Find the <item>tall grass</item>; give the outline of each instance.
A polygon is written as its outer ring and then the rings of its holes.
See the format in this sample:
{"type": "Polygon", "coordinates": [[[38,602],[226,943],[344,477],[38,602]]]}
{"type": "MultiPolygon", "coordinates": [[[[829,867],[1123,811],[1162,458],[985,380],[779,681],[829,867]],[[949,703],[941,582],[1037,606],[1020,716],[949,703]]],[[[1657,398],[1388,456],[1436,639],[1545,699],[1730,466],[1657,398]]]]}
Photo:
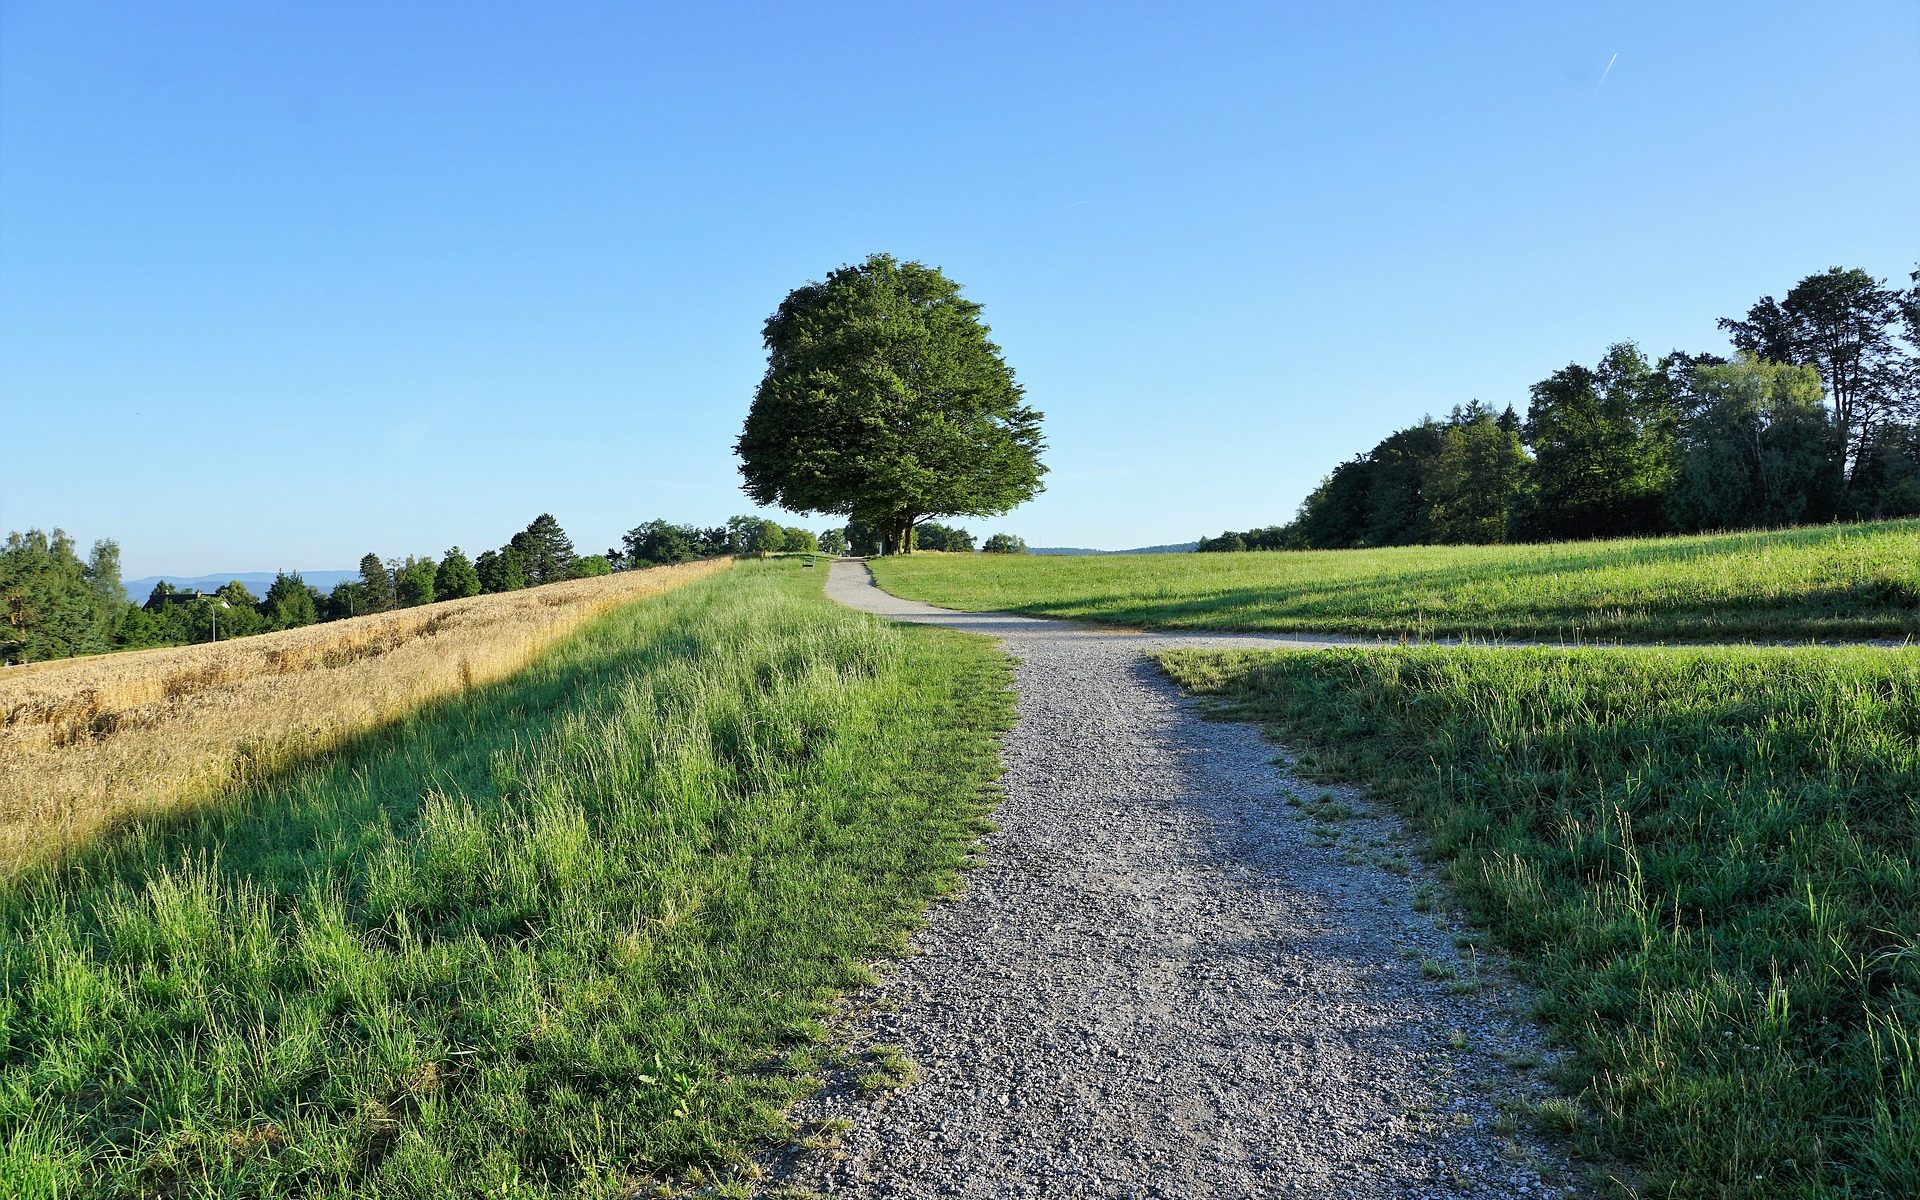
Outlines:
{"type": "Polygon", "coordinates": [[[1920,1196],[1920,650],[1506,650],[1430,648],[1166,656],[1173,677],[1310,750],[1313,770],[1366,782],[1401,804],[1428,832],[1462,897],[1544,989],[1544,1013],[1575,1048],[1595,1147],[1639,1159],[1651,1195],[1750,1197],[1920,1196]]]}
{"type": "Polygon", "coordinates": [[[517,672],[542,650],[597,615],[722,569],[729,559],[547,585],[218,643],[52,661],[0,671],[0,875],[78,844],[132,815],[186,805],[241,778],[312,755],[440,697],[517,672]]]}
{"type": "Polygon", "coordinates": [[[756,1140],[783,1132],[782,1107],[806,1086],[830,997],[864,978],[864,962],[896,945],[927,900],[950,885],[993,798],[995,735],[1011,721],[1006,662],[982,639],[882,623],[825,602],[814,574],[770,562],[746,565],[600,618],[513,678],[439,702],[345,750],[178,817],[147,817],[103,843],[0,884],[0,1188],[7,1196],[632,1196],[738,1168],[756,1140]]]}
{"type": "Polygon", "coordinates": [[[1411,547],[1371,550],[1120,556],[915,556],[875,560],[872,566],[882,586],[896,595],[972,611],[997,610],[1152,627],[1296,631],[1420,637],[1461,636],[1564,640],[1903,639],[1920,634],[1920,520],[1738,534],[1512,546],[1411,547]]]}

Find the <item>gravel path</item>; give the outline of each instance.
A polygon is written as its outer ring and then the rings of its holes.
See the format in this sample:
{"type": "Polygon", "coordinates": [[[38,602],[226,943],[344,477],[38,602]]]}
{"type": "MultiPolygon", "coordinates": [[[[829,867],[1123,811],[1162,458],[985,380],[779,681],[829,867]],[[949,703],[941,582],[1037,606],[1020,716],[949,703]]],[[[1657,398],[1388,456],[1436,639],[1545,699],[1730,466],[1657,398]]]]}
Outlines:
{"type": "Polygon", "coordinates": [[[1501,1100],[1548,1095],[1527,1068],[1548,1058],[1539,1032],[1519,1015],[1526,997],[1494,963],[1457,945],[1460,927],[1426,908],[1427,882],[1392,819],[1350,792],[1310,817],[1327,789],[1294,780],[1252,726],[1203,720],[1142,654],[1160,648],[1303,643],[1250,635],[1142,635],[997,614],[961,614],[891,597],[855,562],[833,565],[827,593],[866,612],[997,636],[1018,661],[1019,722],[1004,744],[1006,797],[963,894],[937,907],[906,958],[848,1010],[846,1032],[858,1047],[897,1045],[920,1067],[918,1082],[874,1100],[842,1081],[801,1106],[795,1119],[822,1134],[773,1158],[769,1183],[841,1195],[900,1197],[1175,1197],[1559,1195],[1569,1174],[1557,1152],[1498,1131],[1501,1100]]]}

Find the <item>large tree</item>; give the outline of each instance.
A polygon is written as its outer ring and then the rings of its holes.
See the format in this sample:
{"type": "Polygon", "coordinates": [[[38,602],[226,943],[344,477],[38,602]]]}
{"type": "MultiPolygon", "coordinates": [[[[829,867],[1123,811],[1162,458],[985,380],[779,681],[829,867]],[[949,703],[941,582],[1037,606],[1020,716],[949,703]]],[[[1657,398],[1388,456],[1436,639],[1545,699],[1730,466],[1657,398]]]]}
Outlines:
{"type": "Polygon", "coordinates": [[[276,576],[259,605],[259,610],[270,629],[281,630],[311,625],[318,619],[319,604],[316,591],[307,585],[300,573],[280,571],[276,576]]]}
{"type": "Polygon", "coordinates": [[[1901,346],[1896,339],[1905,306],[1915,303],[1913,296],[1890,288],[1863,270],[1834,267],[1799,281],[1780,302],[1768,295],[1751,306],[1745,320],[1723,319],[1719,322],[1737,349],[1764,360],[1814,366],[1820,374],[1836,420],[1849,437],[1849,459],[1856,459],[1882,423],[1920,416],[1920,397],[1914,394],[1912,348],[1901,346]]]}
{"type": "Polygon", "coordinates": [[[763,327],[768,366],[737,444],[746,491],[756,502],[795,511],[854,515],[878,528],[884,553],[909,552],[914,524],[924,517],[1000,515],[1041,490],[1041,414],[1030,407],[981,318],[981,306],[961,297],[959,287],[935,268],[876,255],[792,291],[763,327]]]}
{"type": "Polygon", "coordinates": [[[390,610],[396,606],[397,601],[392,573],[376,553],[368,552],[359,563],[362,589],[361,599],[365,602],[364,612],[381,612],[390,610]]]}
{"type": "Polygon", "coordinates": [[[1527,536],[1544,539],[1604,537],[1656,532],[1665,526],[1663,497],[1673,469],[1673,410],[1664,379],[1631,342],[1612,345],[1594,369],[1572,363],[1534,386],[1522,437],[1536,455],[1526,509],[1517,523],[1527,536]]]}
{"type": "Polygon", "coordinates": [[[564,580],[571,577],[576,554],[572,542],[552,515],[542,513],[526,529],[512,538],[509,545],[520,552],[527,584],[531,586],[564,580]]]}
{"type": "Polygon", "coordinates": [[[50,535],[33,528],[24,533],[10,533],[0,551],[0,662],[44,660],[109,650],[126,601],[119,577],[118,546],[110,541],[97,542],[86,562],[78,556],[73,540],[59,528],[50,535]]]}
{"type": "Polygon", "coordinates": [[[481,582],[475,566],[464,554],[458,546],[454,546],[444,553],[435,575],[434,592],[437,599],[454,599],[478,595],[481,590],[481,582]]]}
{"type": "Polygon", "coordinates": [[[1437,543],[1498,543],[1508,540],[1513,507],[1523,492],[1530,464],[1517,433],[1517,420],[1497,416],[1477,401],[1454,411],[1444,433],[1441,448],[1428,468],[1423,496],[1428,505],[1423,533],[1437,543]]]}
{"type": "Polygon", "coordinates": [[[1844,453],[1844,436],[1822,402],[1821,380],[1813,367],[1789,365],[1745,356],[1738,362],[1700,366],[1691,373],[1687,402],[1688,416],[1681,430],[1679,464],[1668,501],[1674,523],[1684,530],[1729,529],[1798,524],[1832,519],[1840,502],[1838,465],[1844,453]]]}

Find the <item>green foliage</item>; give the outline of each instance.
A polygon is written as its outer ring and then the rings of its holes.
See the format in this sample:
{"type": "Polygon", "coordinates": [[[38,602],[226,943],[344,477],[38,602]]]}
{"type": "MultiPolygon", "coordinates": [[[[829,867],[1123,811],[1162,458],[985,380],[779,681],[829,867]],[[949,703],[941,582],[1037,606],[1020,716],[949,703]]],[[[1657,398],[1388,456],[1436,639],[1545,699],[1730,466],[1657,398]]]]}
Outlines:
{"type": "Polygon", "coordinates": [[[436,582],[438,566],[431,557],[417,557],[409,555],[404,561],[397,561],[392,568],[397,603],[401,607],[413,607],[433,603],[436,598],[436,582]]]}
{"type": "Polygon", "coordinates": [[[1819,376],[1813,368],[1781,365],[1747,357],[1738,362],[1703,366],[1691,373],[1690,414],[1681,431],[1679,469],[1668,499],[1674,523],[1682,529],[1730,529],[1797,524],[1831,519],[1839,506],[1846,438],[1824,407],[1819,376]]]}
{"type": "Polygon", "coordinates": [[[843,529],[830,529],[823,532],[818,536],[817,545],[821,552],[837,557],[843,555],[847,552],[847,538],[843,529]]]}
{"type": "Polygon", "coordinates": [[[576,555],[571,541],[551,514],[542,513],[523,532],[514,536],[509,545],[520,552],[526,585],[532,586],[571,578],[576,555]]]}
{"type": "Polygon", "coordinates": [[[1767,295],[1750,308],[1746,320],[1721,319],[1736,349],[1767,361],[1814,366],[1832,402],[1835,423],[1853,440],[1854,457],[1885,423],[1920,420],[1920,392],[1913,375],[1918,347],[1895,340],[1902,321],[1903,294],[1863,270],[1834,267],[1801,280],[1780,303],[1767,295]]]}
{"type": "Polygon", "coordinates": [[[259,1196],[634,1196],[730,1173],[777,1135],[815,1060],[793,1047],[952,881],[994,799],[997,733],[1012,721],[1007,664],[985,640],[885,623],[826,602],[816,573],[776,563],[745,565],[598,620],[522,674],[435,706],[393,729],[184,816],[135,824],[77,859],[0,885],[0,1194],[259,1196]]]}
{"type": "Polygon", "coordinates": [[[587,578],[604,576],[612,574],[614,570],[609,558],[599,555],[581,556],[574,561],[573,578],[587,578]]]}
{"type": "Polygon", "coordinates": [[[520,548],[511,544],[498,551],[484,551],[475,561],[475,567],[483,592],[490,594],[522,589],[528,586],[524,557],[520,548]]]}
{"type": "Polygon", "coordinates": [[[634,564],[668,565],[688,561],[696,556],[696,540],[700,533],[692,527],[672,524],[662,519],[655,519],[627,532],[623,539],[627,558],[634,564]]]}
{"type": "Polygon", "coordinates": [[[876,562],[873,568],[883,587],[897,595],[968,611],[1002,610],[1136,626],[1344,633],[1373,635],[1708,641],[1732,638],[1901,638],[1920,634],[1920,520],[1739,534],[1590,542],[1236,554],[926,557],[876,562]]]}
{"type": "Polygon", "coordinates": [[[1522,437],[1535,456],[1530,489],[1517,523],[1528,538],[1591,538],[1660,531],[1665,527],[1663,495],[1673,466],[1672,412],[1662,378],[1631,342],[1613,345],[1594,369],[1572,363],[1534,386],[1522,437]]]}
{"type": "Polygon", "coordinates": [[[112,541],[96,542],[86,562],[80,559],[71,538],[58,528],[50,535],[33,529],[9,534],[0,551],[0,663],[35,661],[112,650],[127,602],[119,577],[119,549],[112,541]]]}
{"type": "Polygon", "coordinates": [[[268,629],[277,630],[313,625],[320,617],[319,594],[297,573],[279,572],[258,607],[268,629]]]}
{"type": "Polygon", "coordinates": [[[1884,424],[1866,439],[1849,482],[1848,502],[1852,517],[1868,519],[1880,519],[1920,516],[1920,425],[1907,426],[1884,424]]]}
{"type": "Polygon", "coordinates": [[[915,544],[918,548],[953,553],[972,553],[975,549],[975,537],[966,530],[929,522],[917,526],[915,530],[915,544]]]}
{"type": "Polygon", "coordinates": [[[845,533],[851,554],[859,556],[878,556],[883,550],[883,540],[881,532],[877,527],[855,515],[845,527],[845,533]]]}
{"type": "Polygon", "coordinates": [[[1042,482],[1040,414],[1023,403],[1023,393],[980,317],[980,306],[961,297],[959,287],[934,268],[878,254],[793,291],[764,326],[768,366],[736,446],[747,493],[757,503],[798,511],[857,515],[881,531],[883,550],[906,552],[913,524],[920,516],[1000,514],[1038,493],[1042,482]]]}
{"type": "Polygon", "coordinates": [[[1006,533],[997,533],[988,537],[981,548],[983,553],[999,555],[1023,555],[1027,553],[1027,546],[1023,539],[1006,533]]]}
{"type": "Polygon", "coordinates": [[[323,618],[330,621],[364,615],[369,611],[364,585],[359,582],[344,580],[335,585],[328,595],[323,608],[323,618]]]}
{"type": "Polygon", "coordinates": [[[803,553],[817,551],[819,547],[814,534],[809,530],[799,527],[783,527],[782,532],[783,549],[788,552],[803,553]]]}
{"type": "Polygon", "coordinates": [[[1463,409],[1456,409],[1443,431],[1440,444],[1426,474],[1424,498],[1427,505],[1425,539],[1440,544],[1490,544],[1508,541],[1515,506],[1524,492],[1530,465],[1510,409],[1504,421],[1476,401],[1463,409]]]}
{"type": "Polygon", "coordinates": [[[242,584],[234,580],[213,593],[190,602],[169,606],[166,613],[181,636],[178,640],[193,643],[230,640],[266,632],[270,626],[259,610],[259,603],[242,584]]]}
{"type": "Polygon", "coordinates": [[[733,553],[750,554],[772,553],[788,548],[786,542],[786,530],[773,521],[763,518],[742,515],[730,518],[727,524],[729,532],[729,544],[733,553]]]}
{"type": "Polygon", "coordinates": [[[444,554],[436,571],[433,590],[436,598],[443,600],[468,597],[480,594],[482,589],[479,573],[474,565],[464,554],[458,546],[453,546],[444,554]]]}
{"type": "Polygon", "coordinates": [[[359,597],[365,606],[363,612],[384,612],[396,607],[398,600],[392,572],[374,553],[368,552],[359,563],[361,591],[359,597]]]}
{"type": "Polygon", "coordinates": [[[1640,1159],[1649,1195],[1747,1198],[1920,1195],[1920,853],[1920,650],[1505,650],[1477,647],[1168,655],[1174,677],[1277,726],[1280,736],[1311,749],[1320,772],[1366,782],[1423,825],[1460,895],[1544,993],[1543,1013],[1572,1046],[1602,1151],[1640,1159]]]}

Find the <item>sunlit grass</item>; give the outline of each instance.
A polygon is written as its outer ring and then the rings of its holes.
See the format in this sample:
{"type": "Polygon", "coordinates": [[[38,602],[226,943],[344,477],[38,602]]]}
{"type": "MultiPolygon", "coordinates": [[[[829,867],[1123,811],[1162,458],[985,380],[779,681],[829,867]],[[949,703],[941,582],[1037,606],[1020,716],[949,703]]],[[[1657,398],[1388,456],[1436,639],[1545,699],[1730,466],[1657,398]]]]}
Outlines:
{"type": "Polygon", "coordinates": [[[586,579],[458,600],[223,642],[52,661],[0,671],[0,874],[73,847],[128,817],[188,805],[246,775],[284,766],[388,722],[431,700],[501,678],[526,666],[539,652],[602,613],[725,568],[728,559],[586,579]]]}
{"type": "Polygon", "coordinates": [[[1899,639],[1920,635],[1920,520],[1725,535],[1511,546],[1410,547],[1373,550],[1119,556],[915,556],[875,560],[872,565],[881,586],[899,596],[971,611],[998,610],[1151,627],[1295,631],[1419,637],[1460,636],[1566,640],[1899,639]]]}
{"type": "Polygon", "coordinates": [[[0,1195],[14,1196],[634,1196],[742,1172],[757,1141],[786,1134],[782,1113],[823,1055],[821,1019],[836,992],[870,977],[864,963],[897,947],[930,897],[953,886],[993,797],[996,734],[1012,719],[1006,662],[987,642],[944,631],[893,626],[827,603],[814,570],[752,563],[600,618],[515,677],[437,703],[361,743],[180,818],[147,818],[93,847],[0,884],[0,1195]]]}
{"type": "Polygon", "coordinates": [[[1423,825],[1462,899],[1544,990],[1544,1014],[1575,1049],[1579,1105],[1565,1123],[1594,1152],[1632,1158],[1649,1176],[1644,1195],[1737,1197],[1920,1196],[1920,650],[1714,648],[1577,650],[1424,647],[1165,656],[1176,680],[1274,728],[1322,777],[1364,781],[1423,825]]]}

